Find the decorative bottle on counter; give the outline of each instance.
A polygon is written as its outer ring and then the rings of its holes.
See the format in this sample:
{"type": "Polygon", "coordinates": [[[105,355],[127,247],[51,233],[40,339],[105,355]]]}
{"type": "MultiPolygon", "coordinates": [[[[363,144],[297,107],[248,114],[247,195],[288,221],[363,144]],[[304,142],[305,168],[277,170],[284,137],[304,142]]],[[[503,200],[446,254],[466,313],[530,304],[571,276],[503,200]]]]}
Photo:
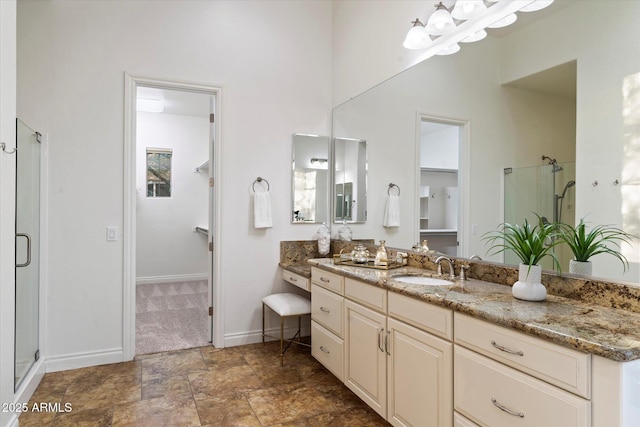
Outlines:
{"type": "Polygon", "coordinates": [[[385,246],[385,241],[381,239],[380,244],[380,245],[377,250],[374,265],[379,266],[387,266],[388,264],[387,252],[385,246]]]}
{"type": "Polygon", "coordinates": [[[344,241],[351,241],[352,239],[352,232],[351,228],[347,225],[346,220],[343,220],[343,224],[341,228],[338,231],[339,240],[344,241]]]}
{"type": "Polygon", "coordinates": [[[323,223],[317,232],[318,238],[318,250],[319,254],[323,255],[327,255],[330,251],[330,239],[331,241],[330,231],[326,223],[323,223]]]}
{"type": "Polygon", "coordinates": [[[424,239],[422,243],[421,252],[429,252],[428,242],[427,239],[424,239]]]}

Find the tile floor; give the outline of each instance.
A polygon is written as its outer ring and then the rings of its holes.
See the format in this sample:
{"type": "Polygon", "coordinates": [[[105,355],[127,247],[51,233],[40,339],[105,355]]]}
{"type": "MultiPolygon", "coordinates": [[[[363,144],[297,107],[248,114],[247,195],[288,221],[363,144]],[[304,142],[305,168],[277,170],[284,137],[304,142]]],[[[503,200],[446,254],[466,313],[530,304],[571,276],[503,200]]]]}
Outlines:
{"type": "Polygon", "coordinates": [[[21,427],[44,426],[235,426],[385,426],[389,425],[317,362],[311,357],[308,347],[292,346],[286,354],[284,368],[279,365],[279,343],[273,342],[266,345],[257,344],[217,350],[211,346],[136,357],[135,361],[46,374],[29,404],[48,402],[59,403],[63,410],[68,403],[73,410],[66,412],[24,412],[19,419],[21,427]]]}

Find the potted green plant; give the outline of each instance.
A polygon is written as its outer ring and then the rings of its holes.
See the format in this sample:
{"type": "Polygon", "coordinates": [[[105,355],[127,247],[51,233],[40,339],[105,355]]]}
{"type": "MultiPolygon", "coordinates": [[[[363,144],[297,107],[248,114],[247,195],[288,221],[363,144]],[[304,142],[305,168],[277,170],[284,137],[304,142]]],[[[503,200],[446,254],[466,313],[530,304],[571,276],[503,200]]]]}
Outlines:
{"type": "Polygon", "coordinates": [[[628,260],[620,251],[621,243],[625,242],[630,244],[633,236],[621,229],[610,225],[598,225],[587,231],[587,227],[584,219],[580,219],[579,223],[574,227],[567,224],[558,224],[557,231],[557,236],[558,240],[567,244],[573,254],[574,259],[570,261],[569,269],[571,273],[589,276],[592,274],[592,264],[590,260],[591,257],[598,254],[608,254],[614,256],[622,263],[625,272],[628,267],[628,260]]]}
{"type": "Polygon", "coordinates": [[[551,257],[560,272],[560,264],[552,248],[560,242],[555,239],[556,229],[554,224],[543,222],[538,215],[538,225],[531,225],[526,218],[523,225],[504,223],[500,225],[498,230],[485,233],[483,240],[490,244],[489,255],[493,255],[510,250],[516,254],[521,262],[519,266],[519,280],[512,285],[512,295],[520,300],[535,301],[543,301],[546,297],[546,288],[541,282],[541,269],[540,261],[547,256],[551,257]]]}

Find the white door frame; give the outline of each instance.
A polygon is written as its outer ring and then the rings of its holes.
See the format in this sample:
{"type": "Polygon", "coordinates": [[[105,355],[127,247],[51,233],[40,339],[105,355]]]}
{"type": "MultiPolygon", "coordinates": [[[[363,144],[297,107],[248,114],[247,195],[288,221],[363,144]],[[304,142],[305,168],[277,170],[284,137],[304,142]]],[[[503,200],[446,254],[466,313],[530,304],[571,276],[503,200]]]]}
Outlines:
{"type": "MultiPolygon", "coordinates": [[[[470,150],[470,122],[466,120],[447,118],[422,113],[418,111],[416,115],[416,134],[415,157],[416,161],[415,170],[417,171],[416,176],[414,200],[418,201],[415,206],[415,218],[420,218],[420,212],[419,194],[420,190],[420,162],[421,140],[421,123],[424,121],[440,123],[460,127],[459,156],[458,181],[460,185],[459,191],[458,212],[458,226],[457,237],[459,244],[457,253],[457,257],[468,257],[469,246],[468,235],[465,228],[469,220],[469,195],[468,190],[469,186],[470,150]]],[[[414,236],[419,236],[419,220],[414,221],[414,236]]]]}
{"type": "Polygon", "coordinates": [[[124,161],[124,207],[123,240],[124,251],[123,264],[123,357],[125,361],[131,360],[135,357],[136,273],[136,225],[135,221],[136,195],[136,94],[137,86],[142,86],[207,94],[215,96],[214,108],[215,120],[215,134],[210,136],[210,143],[214,144],[210,176],[215,184],[212,193],[213,209],[211,213],[212,219],[210,238],[214,249],[211,260],[212,271],[209,273],[212,291],[212,303],[214,308],[212,334],[212,344],[218,348],[224,347],[224,335],[223,290],[221,284],[220,258],[221,250],[220,231],[221,169],[221,120],[222,87],[218,86],[176,81],[169,81],[131,75],[125,72],[124,161]]]}

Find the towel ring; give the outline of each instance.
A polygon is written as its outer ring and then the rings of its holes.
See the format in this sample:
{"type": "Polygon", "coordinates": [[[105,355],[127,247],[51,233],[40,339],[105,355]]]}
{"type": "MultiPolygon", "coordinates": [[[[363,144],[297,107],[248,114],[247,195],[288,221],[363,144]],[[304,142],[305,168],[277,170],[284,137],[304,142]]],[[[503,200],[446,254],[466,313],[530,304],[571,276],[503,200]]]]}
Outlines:
{"type": "Polygon", "coordinates": [[[389,183],[388,190],[388,195],[390,195],[391,189],[395,187],[398,191],[398,197],[400,194],[400,187],[397,185],[393,183],[389,183]]]}
{"type": "Polygon", "coordinates": [[[17,152],[17,148],[13,148],[9,150],[6,147],[6,143],[2,142],[1,144],[0,142],[0,149],[4,152],[8,154],[13,154],[17,152]]]}
{"type": "Polygon", "coordinates": [[[266,183],[267,187],[267,193],[270,189],[270,186],[268,181],[265,179],[261,177],[257,177],[257,178],[252,184],[252,188],[255,194],[255,183],[262,183],[263,181],[266,183]]]}

